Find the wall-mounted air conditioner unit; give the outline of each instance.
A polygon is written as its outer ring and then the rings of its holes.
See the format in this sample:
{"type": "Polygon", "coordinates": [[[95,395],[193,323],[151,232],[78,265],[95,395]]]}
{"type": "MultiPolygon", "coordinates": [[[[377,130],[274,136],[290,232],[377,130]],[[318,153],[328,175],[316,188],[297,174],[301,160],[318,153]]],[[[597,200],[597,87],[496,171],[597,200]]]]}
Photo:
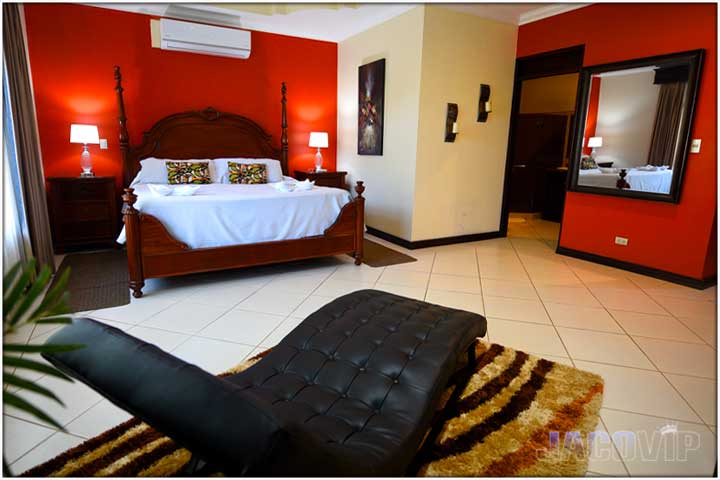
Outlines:
{"type": "Polygon", "coordinates": [[[172,50],[245,59],[249,58],[251,50],[251,33],[247,31],[162,18],[160,21],[161,45],[162,50],[172,50]]]}

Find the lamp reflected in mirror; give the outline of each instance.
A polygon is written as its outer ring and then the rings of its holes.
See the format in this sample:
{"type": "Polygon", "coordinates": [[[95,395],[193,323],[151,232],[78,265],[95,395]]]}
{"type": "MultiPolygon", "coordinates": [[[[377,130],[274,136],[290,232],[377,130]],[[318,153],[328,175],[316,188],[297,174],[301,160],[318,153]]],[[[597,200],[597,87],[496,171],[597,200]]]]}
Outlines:
{"type": "Polygon", "coordinates": [[[591,137],[588,141],[587,147],[592,148],[592,150],[590,155],[593,160],[596,158],[597,152],[597,148],[602,147],[603,144],[602,137],[591,137]]]}

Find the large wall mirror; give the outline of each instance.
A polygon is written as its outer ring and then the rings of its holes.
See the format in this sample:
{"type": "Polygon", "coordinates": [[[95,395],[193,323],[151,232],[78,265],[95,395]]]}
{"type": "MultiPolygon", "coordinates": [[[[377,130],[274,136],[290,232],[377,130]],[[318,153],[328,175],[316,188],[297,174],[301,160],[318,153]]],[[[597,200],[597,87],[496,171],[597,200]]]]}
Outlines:
{"type": "Polygon", "coordinates": [[[584,68],[581,73],[573,150],[568,190],[679,203],[684,167],[690,144],[690,133],[703,55],[703,50],[693,51],[584,68]]]}

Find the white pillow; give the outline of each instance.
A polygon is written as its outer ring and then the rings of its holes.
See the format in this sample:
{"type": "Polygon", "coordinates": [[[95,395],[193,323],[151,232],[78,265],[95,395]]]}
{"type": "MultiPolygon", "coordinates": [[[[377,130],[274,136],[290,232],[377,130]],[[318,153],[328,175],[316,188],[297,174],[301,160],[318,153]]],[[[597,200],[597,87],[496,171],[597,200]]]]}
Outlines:
{"type": "Polygon", "coordinates": [[[267,178],[268,183],[273,183],[283,181],[283,174],[280,161],[275,159],[261,158],[219,158],[214,160],[215,164],[215,169],[218,175],[219,180],[218,181],[222,183],[229,183],[228,172],[228,162],[234,162],[244,164],[253,164],[251,163],[266,164],[267,178]]]}
{"type": "Polygon", "coordinates": [[[168,184],[168,177],[166,165],[167,161],[176,162],[208,162],[208,166],[211,180],[212,183],[221,183],[221,177],[218,173],[215,162],[210,159],[194,159],[184,160],[160,159],[153,157],[149,157],[140,161],[141,168],[137,175],[130,186],[140,183],[149,184],[149,183],[168,184]]]}

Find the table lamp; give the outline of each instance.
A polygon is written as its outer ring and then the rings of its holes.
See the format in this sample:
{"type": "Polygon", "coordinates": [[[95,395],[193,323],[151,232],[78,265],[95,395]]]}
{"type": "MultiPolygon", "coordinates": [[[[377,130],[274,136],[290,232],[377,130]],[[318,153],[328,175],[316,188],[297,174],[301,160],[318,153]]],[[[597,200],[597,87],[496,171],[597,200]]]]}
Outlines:
{"type": "Polygon", "coordinates": [[[71,124],[70,142],[83,144],[83,150],[81,154],[81,159],[80,163],[82,170],[80,177],[90,177],[94,176],[92,169],[92,163],[90,154],[88,150],[88,144],[99,144],[99,135],[97,125],[75,124],[71,124]]]}
{"type": "Polygon", "coordinates": [[[602,147],[603,143],[603,137],[590,137],[588,141],[588,148],[592,148],[591,157],[594,160],[596,156],[596,148],[602,147]]]}
{"type": "Polygon", "coordinates": [[[324,171],[322,168],[322,164],[323,158],[320,149],[328,147],[328,132],[310,132],[309,147],[317,148],[317,152],[315,156],[315,171],[318,172],[324,171]]]}

